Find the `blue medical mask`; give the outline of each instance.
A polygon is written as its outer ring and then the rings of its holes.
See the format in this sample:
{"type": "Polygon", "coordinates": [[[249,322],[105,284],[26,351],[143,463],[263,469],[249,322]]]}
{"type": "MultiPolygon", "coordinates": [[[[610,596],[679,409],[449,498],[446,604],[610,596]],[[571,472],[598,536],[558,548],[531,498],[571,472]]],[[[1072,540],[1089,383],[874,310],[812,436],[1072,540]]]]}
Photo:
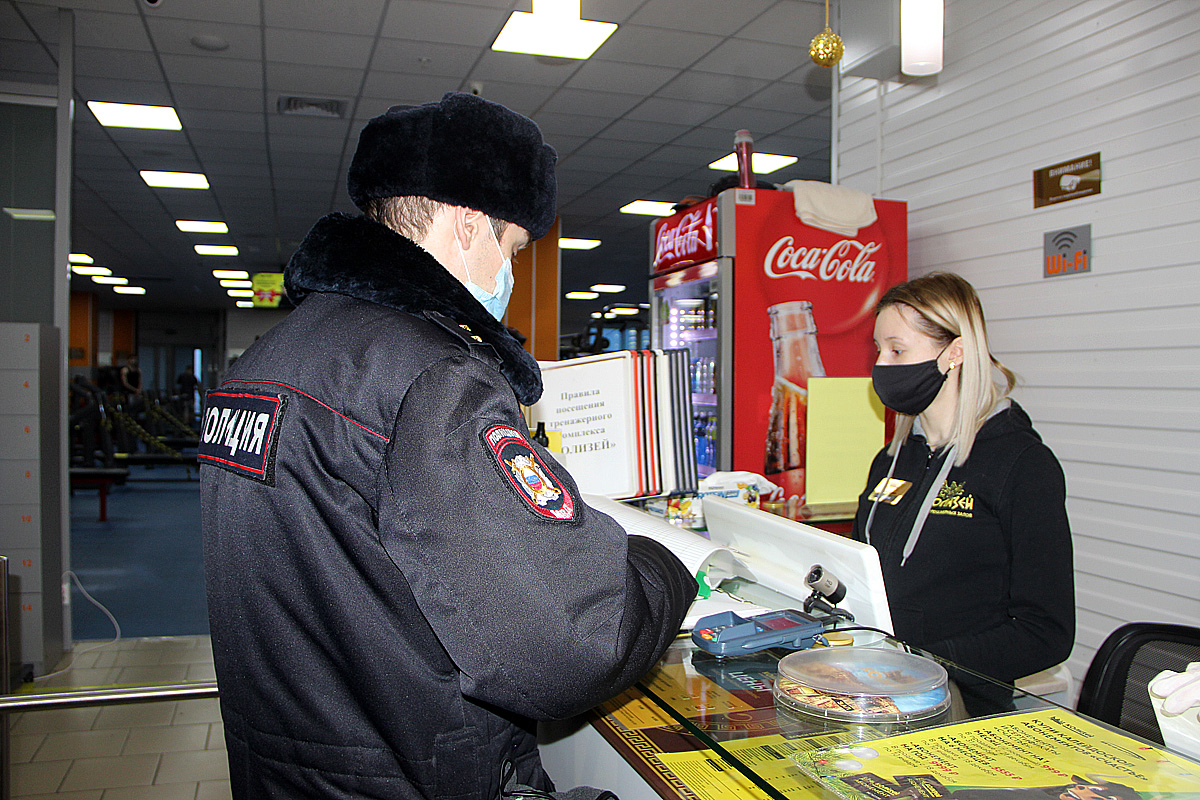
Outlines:
{"type": "Polygon", "coordinates": [[[502,261],[502,266],[495,278],[496,284],[494,291],[489,293],[472,280],[461,244],[456,240],[467,278],[465,286],[472,296],[498,321],[502,322],[509,302],[514,283],[511,258],[505,257],[491,225],[486,223],[502,261]]]}

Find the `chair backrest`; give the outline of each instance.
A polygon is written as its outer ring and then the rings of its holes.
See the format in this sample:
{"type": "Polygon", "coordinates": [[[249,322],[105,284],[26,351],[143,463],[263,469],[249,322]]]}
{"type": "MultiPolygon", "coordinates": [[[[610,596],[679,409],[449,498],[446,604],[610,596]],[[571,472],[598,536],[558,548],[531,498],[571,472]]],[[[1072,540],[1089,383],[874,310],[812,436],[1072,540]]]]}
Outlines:
{"type": "Polygon", "coordinates": [[[1200,628],[1175,624],[1138,622],[1124,625],[1110,635],[1095,654],[1082,684],[1076,710],[1157,743],[1163,742],[1146,686],[1162,670],[1183,671],[1189,663],[1200,661],[1200,628]]]}

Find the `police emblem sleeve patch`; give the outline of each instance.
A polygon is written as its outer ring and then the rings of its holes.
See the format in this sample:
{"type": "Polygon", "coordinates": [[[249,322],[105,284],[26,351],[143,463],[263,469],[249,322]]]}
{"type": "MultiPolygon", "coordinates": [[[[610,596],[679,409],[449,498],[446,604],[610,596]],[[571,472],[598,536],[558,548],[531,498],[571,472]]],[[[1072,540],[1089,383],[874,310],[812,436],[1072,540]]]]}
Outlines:
{"type": "Polygon", "coordinates": [[[536,515],[549,520],[570,521],[576,517],[575,502],[570,493],[541,459],[524,433],[508,425],[494,425],[481,433],[484,444],[492,455],[500,474],[529,509],[536,515]]]}
{"type": "Polygon", "coordinates": [[[275,486],[274,470],[279,428],[286,401],[284,395],[214,390],[207,393],[198,450],[199,462],[213,465],[255,481],[275,486]]]}

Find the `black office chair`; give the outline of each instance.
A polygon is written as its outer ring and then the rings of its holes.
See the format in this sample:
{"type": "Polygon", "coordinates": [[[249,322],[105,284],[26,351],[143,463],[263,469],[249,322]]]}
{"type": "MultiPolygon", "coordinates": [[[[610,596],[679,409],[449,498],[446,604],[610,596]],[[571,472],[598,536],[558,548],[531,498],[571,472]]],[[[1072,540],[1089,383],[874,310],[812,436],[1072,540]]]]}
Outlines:
{"type": "Polygon", "coordinates": [[[1138,622],[1124,625],[1110,635],[1095,654],[1082,684],[1077,707],[1078,711],[1154,742],[1164,743],[1147,691],[1148,683],[1162,670],[1183,671],[1189,663],[1200,661],[1200,628],[1175,624],[1138,622]]]}

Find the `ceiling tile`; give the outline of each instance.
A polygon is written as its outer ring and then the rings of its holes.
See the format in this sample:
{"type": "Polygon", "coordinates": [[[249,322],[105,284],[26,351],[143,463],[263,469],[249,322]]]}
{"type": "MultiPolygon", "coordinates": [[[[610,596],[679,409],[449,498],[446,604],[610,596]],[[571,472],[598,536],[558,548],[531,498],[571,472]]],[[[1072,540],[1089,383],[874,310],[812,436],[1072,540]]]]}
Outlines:
{"type": "MultiPolygon", "coordinates": [[[[172,2],[168,0],[152,8],[146,8],[144,12],[147,18],[161,17],[245,24],[257,26],[261,23],[259,3],[245,0],[203,0],[199,2],[186,2],[178,0],[172,2]]],[[[126,0],[126,5],[135,6],[130,0],[126,0]]],[[[111,1],[105,4],[111,6],[111,1]]]]}
{"type": "Polygon", "coordinates": [[[585,62],[566,82],[566,86],[579,89],[608,90],[619,89],[624,92],[638,94],[645,96],[652,94],[671,79],[680,74],[678,68],[626,64],[592,58],[585,62]]]}
{"type": "Polygon", "coordinates": [[[162,73],[157,60],[152,52],[81,47],[76,49],[76,75],[101,77],[116,81],[155,79],[161,79],[162,73]]]}
{"type": "Polygon", "coordinates": [[[361,69],[306,65],[267,63],[266,68],[268,92],[319,98],[324,97],[343,98],[350,94],[356,94],[365,72],[361,69]]]}
{"type": "Polygon", "coordinates": [[[148,51],[152,49],[144,28],[140,25],[129,25],[129,14],[120,14],[89,11],[75,11],[75,48],[104,48],[148,51]]]}
{"type": "Polygon", "coordinates": [[[797,66],[809,60],[807,47],[782,45],[738,39],[728,39],[695,64],[695,68],[709,72],[728,73],[774,80],[795,71],[797,66]]]}
{"type": "MultiPolygon", "coordinates": [[[[78,75],[75,82],[76,92],[85,100],[92,100],[159,105],[172,105],[171,95],[165,83],[160,80],[151,81],[120,79],[104,76],[86,76],[78,75]]],[[[76,109],[76,118],[94,119],[89,111],[85,107],[76,109]]],[[[159,78],[157,69],[151,77],[159,78]]]]}
{"type": "Polygon", "coordinates": [[[376,47],[371,66],[372,70],[387,72],[402,72],[433,76],[446,76],[464,79],[478,57],[478,48],[461,45],[436,43],[397,39],[381,39],[376,47]]]}
{"type": "Polygon", "coordinates": [[[246,134],[262,134],[265,130],[262,112],[253,112],[184,108],[176,110],[185,130],[212,130],[237,131],[246,134]]]}
{"type": "Polygon", "coordinates": [[[690,129],[689,125],[629,119],[621,119],[614,122],[604,130],[605,137],[630,141],[645,141],[663,144],[670,142],[690,129]]]}
{"type": "Polygon", "coordinates": [[[823,4],[819,2],[797,2],[793,0],[781,0],[736,32],[738,38],[785,44],[806,43],[823,30],[825,21],[823,4]]]}
{"type": "Polygon", "coordinates": [[[197,84],[220,87],[252,89],[259,89],[262,84],[262,67],[259,61],[172,54],[162,54],[161,60],[168,79],[174,84],[197,84]]]}
{"type": "Polygon", "coordinates": [[[729,35],[735,33],[769,8],[773,0],[739,0],[732,2],[725,0],[655,0],[644,4],[640,10],[631,17],[630,23],[670,29],[729,35]]]}
{"type": "Polygon", "coordinates": [[[731,105],[739,103],[744,98],[755,93],[768,85],[766,80],[736,75],[693,71],[683,73],[658,91],[656,95],[669,98],[731,105]]]}
{"type": "Polygon", "coordinates": [[[692,125],[701,124],[724,110],[727,106],[721,105],[653,97],[627,114],[630,119],[647,120],[654,122],[680,122],[692,125]]]}
{"type": "Polygon", "coordinates": [[[644,100],[642,96],[633,94],[621,94],[589,90],[563,88],[558,90],[540,108],[547,113],[573,114],[580,113],[595,116],[614,118],[620,117],[644,100]]]}
{"type": "Polygon", "coordinates": [[[274,28],[268,28],[265,32],[265,55],[268,62],[293,63],[332,67],[344,67],[365,70],[369,62],[373,41],[373,37],[348,34],[274,28]]]}
{"type": "Polygon", "coordinates": [[[234,111],[249,113],[263,113],[263,98],[261,90],[191,84],[172,84],[172,92],[175,97],[178,109],[208,109],[234,111]]]}
{"type": "Polygon", "coordinates": [[[499,52],[488,49],[482,53],[477,64],[469,75],[470,80],[483,82],[486,94],[488,81],[498,81],[546,86],[560,86],[570,79],[580,67],[581,62],[562,59],[547,62],[533,55],[499,52]]]}
{"type": "MultiPolygon", "coordinates": [[[[741,107],[733,107],[705,123],[706,127],[723,128],[733,131],[740,129],[749,129],[753,135],[759,136],[781,130],[796,122],[796,115],[783,110],[776,110],[741,107]]],[[[730,136],[730,147],[732,147],[732,136],[730,136]]]]}
{"type": "MultiPolygon", "coordinates": [[[[493,81],[484,84],[482,96],[486,99],[499,103],[513,110],[528,116],[533,116],[550,98],[554,91],[553,87],[493,81]]],[[[436,99],[430,96],[430,100],[436,99]]]]}
{"type": "Polygon", "coordinates": [[[384,72],[372,70],[368,75],[363,89],[364,101],[359,105],[358,114],[360,118],[370,118],[382,113],[393,105],[402,104],[416,105],[437,100],[446,92],[457,90],[459,86],[458,79],[439,76],[384,72]],[[367,102],[366,98],[382,98],[378,101],[367,102]]]}
{"type": "Polygon", "coordinates": [[[389,6],[381,33],[387,37],[431,42],[469,45],[477,47],[489,47],[509,15],[503,10],[474,7],[446,2],[430,2],[426,0],[406,0],[402,2],[392,2],[389,6]]]}
{"type": "Polygon", "coordinates": [[[637,65],[643,64],[681,68],[687,67],[714,48],[722,41],[721,37],[708,34],[695,33],[666,28],[656,28],[637,25],[621,25],[597,51],[596,56],[605,60],[637,65]]]}
{"type": "Polygon", "coordinates": [[[268,28],[287,28],[330,33],[346,33],[373,36],[378,29],[385,4],[384,0],[354,0],[350,2],[335,0],[262,0],[263,17],[268,28]]]}

